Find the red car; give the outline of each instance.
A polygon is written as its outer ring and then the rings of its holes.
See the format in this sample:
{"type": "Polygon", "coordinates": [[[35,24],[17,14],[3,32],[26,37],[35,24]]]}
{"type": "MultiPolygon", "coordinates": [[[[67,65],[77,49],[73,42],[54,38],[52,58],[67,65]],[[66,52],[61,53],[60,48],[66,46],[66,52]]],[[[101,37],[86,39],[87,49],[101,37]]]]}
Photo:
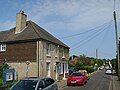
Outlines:
{"type": "Polygon", "coordinates": [[[69,86],[70,85],[84,85],[85,83],[86,81],[87,83],[87,77],[84,73],[78,72],[73,72],[70,76],[67,81],[67,85],[69,86]]]}

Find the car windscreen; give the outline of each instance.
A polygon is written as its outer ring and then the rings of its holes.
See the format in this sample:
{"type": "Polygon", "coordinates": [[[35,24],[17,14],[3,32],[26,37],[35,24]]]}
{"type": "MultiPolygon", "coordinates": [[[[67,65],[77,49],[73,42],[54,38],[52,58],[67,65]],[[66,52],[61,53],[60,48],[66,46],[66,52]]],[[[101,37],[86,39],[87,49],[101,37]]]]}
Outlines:
{"type": "Polygon", "coordinates": [[[38,81],[39,80],[20,80],[17,84],[13,86],[10,90],[35,90],[36,85],[38,81]]]}
{"type": "Polygon", "coordinates": [[[72,76],[83,76],[83,74],[81,73],[72,73],[71,77],[72,76]]]}

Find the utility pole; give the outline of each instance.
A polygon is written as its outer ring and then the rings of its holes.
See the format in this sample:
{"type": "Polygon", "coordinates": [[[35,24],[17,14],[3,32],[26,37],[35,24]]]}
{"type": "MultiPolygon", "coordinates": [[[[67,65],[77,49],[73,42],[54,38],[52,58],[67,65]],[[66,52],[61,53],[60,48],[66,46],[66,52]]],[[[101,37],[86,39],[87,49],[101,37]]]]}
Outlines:
{"type": "Polygon", "coordinates": [[[98,50],[96,48],[96,59],[98,59],[98,50]]]}
{"type": "Polygon", "coordinates": [[[117,68],[118,78],[120,81],[120,67],[119,54],[119,47],[118,34],[118,29],[117,25],[116,12],[114,11],[113,13],[114,17],[115,27],[116,39],[116,46],[117,52],[116,50],[117,54],[116,56],[117,62],[117,68]]]}

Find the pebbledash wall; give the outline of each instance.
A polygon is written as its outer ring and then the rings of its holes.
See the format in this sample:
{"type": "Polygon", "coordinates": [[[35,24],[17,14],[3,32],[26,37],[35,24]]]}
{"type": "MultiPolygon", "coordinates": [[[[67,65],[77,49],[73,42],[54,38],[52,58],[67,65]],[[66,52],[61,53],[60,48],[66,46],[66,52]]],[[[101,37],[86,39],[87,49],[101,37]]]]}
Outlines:
{"type": "MultiPolygon", "coordinates": [[[[15,77],[16,81],[17,79],[21,79],[25,77],[26,77],[27,70],[26,72],[27,66],[25,62],[20,62],[22,63],[8,63],[13,69],[14,67],[16,72],[15,73],[15,77]]],[[[37,64],[36,62],[31,62],[29,65],[28,72],[28,76],[31,77],[37,77],[37,73],[38,75],[37,71],[38,73],[37,64]]]]}

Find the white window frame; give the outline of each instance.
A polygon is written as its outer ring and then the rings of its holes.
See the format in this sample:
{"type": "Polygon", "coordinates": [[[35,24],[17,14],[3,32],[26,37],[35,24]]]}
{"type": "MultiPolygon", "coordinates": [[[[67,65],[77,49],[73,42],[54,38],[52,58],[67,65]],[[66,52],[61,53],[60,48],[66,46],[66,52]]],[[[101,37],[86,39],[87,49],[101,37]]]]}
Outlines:
{"type": "Polygon", "coordinates": [[[59,74],[63,74],[63,70],[62,63],[59,63],[59,74]]]}
{"type": "Polygon", "coordinates": [[[64,67],[65,71],[64,69],[65,73],[68,73],[68,63],[64,63],[64,67]]]}
{"type": "Polygon", "coordinates": [[[46,73],[47,77],[50,77],[50,64],[51,64],[48,60],[46,63],[46,73]]]}
{"type": "Polygon", "coordinates": [[[58,57],[58,46],[56,44],[55,49],[55,57],[58,57]]]}
{"type": "Polygon", "coordinates": [[[6,44],[0,44],[0,51],[6,51],[6,44]]]}
{"type": "Polygon", "coordinates": [[[46,43],[46,56],[50,56],[50,43],[46,43]]]}
{"type": "Polygon", "coordinates": [[[62,58],[65,58],[64,51],[64,46],[62,49],[62,58]]]}

